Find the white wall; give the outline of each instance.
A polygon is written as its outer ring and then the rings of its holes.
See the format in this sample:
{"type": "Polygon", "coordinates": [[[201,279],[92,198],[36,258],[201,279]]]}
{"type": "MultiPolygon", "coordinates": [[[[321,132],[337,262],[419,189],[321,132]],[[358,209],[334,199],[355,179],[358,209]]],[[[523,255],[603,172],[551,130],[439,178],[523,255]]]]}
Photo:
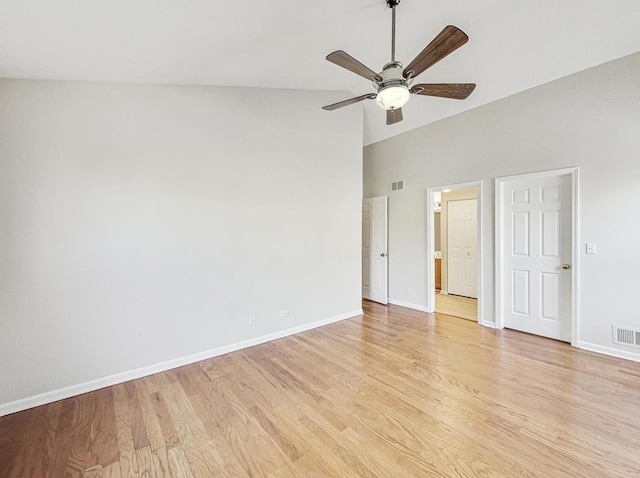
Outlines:
{"type": "Polygon", "coordinates": [[[0,91],[0,405],[58,389],[168,361],[360,310],[360,218],[362,191],[362,111],[358,107],[331,114],[321,109],[336,93],[280,90],[1,80],[0,91]],[[249,326],[249,315],[257,315],[257,326],[249,326]],[[282,318],[278,312],[287,309],[290,316],[282,318]]]}
{"type": "MultiPolygon", "coordinates": [[[[483,300],[484,320],[494,319],[494,177],[576,166],[580,166],[580,316],[581,325],[579,337],[582,346],[635,359],[640,358],[636,349],[612,345],[611,328],[613,323],[640,329],[640,316],[636,299],[640,285],[640,257],[637,246],[640,235],[640,79],[640,53],[623,58],[372,145],[365,148],[364,170],[365,196],[387,195],[390,178],[407,178],[407,190],[391,194],[389,202],[389,281],[390,299],[426,306],[426,235],[427,187],[483,180],[483,212],[486,220],[483,233],[484,263],[483,277],[485,285],[483,300]],[[584,255],[585,242],[597,242],[598,255],[584,255]],[[415,289],[415,294],[407,295],[407,288],[415,289]]],[[[414,99],[408,107],[430,107],[427,103],[414,99]]],[[[431,99],[434,103],[447,100],[431,99]]]]}

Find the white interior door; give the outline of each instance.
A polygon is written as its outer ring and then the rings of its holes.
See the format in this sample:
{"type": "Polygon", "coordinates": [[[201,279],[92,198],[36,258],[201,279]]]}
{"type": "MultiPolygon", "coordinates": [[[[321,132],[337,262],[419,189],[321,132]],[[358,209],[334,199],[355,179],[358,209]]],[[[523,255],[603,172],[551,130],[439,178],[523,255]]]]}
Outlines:
{"type": "Polygon", "coordinates": [[[388,271],[387,244],[387,197],[364,198],[362,209],[362,294],[363,298],[386,304],[388,299],[387,278],[388,271]]]}
{"type": "Polygon", "coordinates": [[[478,289],[477,278],[478,274],[477,245],[477,200],[472,198],[467,200],[453,200],[447,202],[447,293],[474,298],[478,296],[478,289]]]}
{"type": "Polygon", "coordinates": [[[565,341],[571,341],[571,329],[573,298],[571,264],[572,252],[572,220],[571,175],[566,174],[558,176],[516,179],[511,179],[502,183],[501,200],[502,282],[501,305],[505,327],[565,341]]]}

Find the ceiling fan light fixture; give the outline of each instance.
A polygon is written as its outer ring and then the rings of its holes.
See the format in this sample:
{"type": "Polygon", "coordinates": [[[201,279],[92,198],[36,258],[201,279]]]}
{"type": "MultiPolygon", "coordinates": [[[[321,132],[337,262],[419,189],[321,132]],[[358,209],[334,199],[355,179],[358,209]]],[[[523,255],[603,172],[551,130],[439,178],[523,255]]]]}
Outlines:
{"type": "Polygon", "coordinates": [[[377,104],[383,109],[392,111],[400,108],[406,104],[410,96],[410,91],[406,85],[399,84],[397,85],[391,85],[381,88],[378,92],[376,98],[377,104]]]}
{"type": "Polygon", "coordinates": [[[468,36],[460,29],[451,25],[446,26],[404,69],[402,62],[396,60],[395,52],[396,26],[396,9],[401,0],[384,0],[392,13],[391,56],[391,61],[384,66],[382,71],[377,73],[366,66],[342,50],[337,50],[326,56],[327,60],[371,81],[376,92],[360,96],[321,107],[330,111],[369,99],[376,99],[377,104],[386,111],[386,125],[393,125],[403,120],[402,108],[408,101],[411,94],[425,96],[432,96],[462,100],[467,98],[473,91],[476,85],[472,83],[420,84],[412,86],[414,79],[423,72],[465,44],[468,40],[468,36]]]}

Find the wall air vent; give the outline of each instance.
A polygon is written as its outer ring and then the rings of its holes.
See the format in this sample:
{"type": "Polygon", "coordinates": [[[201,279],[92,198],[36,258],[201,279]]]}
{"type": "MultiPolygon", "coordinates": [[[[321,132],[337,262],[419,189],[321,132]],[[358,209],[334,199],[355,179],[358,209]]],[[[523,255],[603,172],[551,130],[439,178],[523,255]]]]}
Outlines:
{"type": "Polygon", "coordinates": [[[396,191],[403,190],[405,185],[404,184],[404,180],[399,180],[401,181],[395,181],[391,183],[391,191],[396,191]]]}
{"type": "Polygon", "coordinates": [[[640,348],[640,330],[635,330],[627,328],[613,325],[613,343],[618,344],[636,347],[640,348]]]}

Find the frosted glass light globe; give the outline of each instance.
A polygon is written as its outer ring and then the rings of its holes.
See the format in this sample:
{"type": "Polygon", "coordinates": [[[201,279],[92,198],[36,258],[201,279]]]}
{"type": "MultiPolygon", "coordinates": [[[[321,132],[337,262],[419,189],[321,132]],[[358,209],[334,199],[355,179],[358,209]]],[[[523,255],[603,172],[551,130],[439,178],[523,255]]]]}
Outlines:
{"type": "Polygon", "coordinates": [[[402,107],[409,100],[410,94],[409,89],[403,85],[393,85],[382,88],[376,96],[376,101],[380,107],[386,110],[394,110],[402,107]]]}

